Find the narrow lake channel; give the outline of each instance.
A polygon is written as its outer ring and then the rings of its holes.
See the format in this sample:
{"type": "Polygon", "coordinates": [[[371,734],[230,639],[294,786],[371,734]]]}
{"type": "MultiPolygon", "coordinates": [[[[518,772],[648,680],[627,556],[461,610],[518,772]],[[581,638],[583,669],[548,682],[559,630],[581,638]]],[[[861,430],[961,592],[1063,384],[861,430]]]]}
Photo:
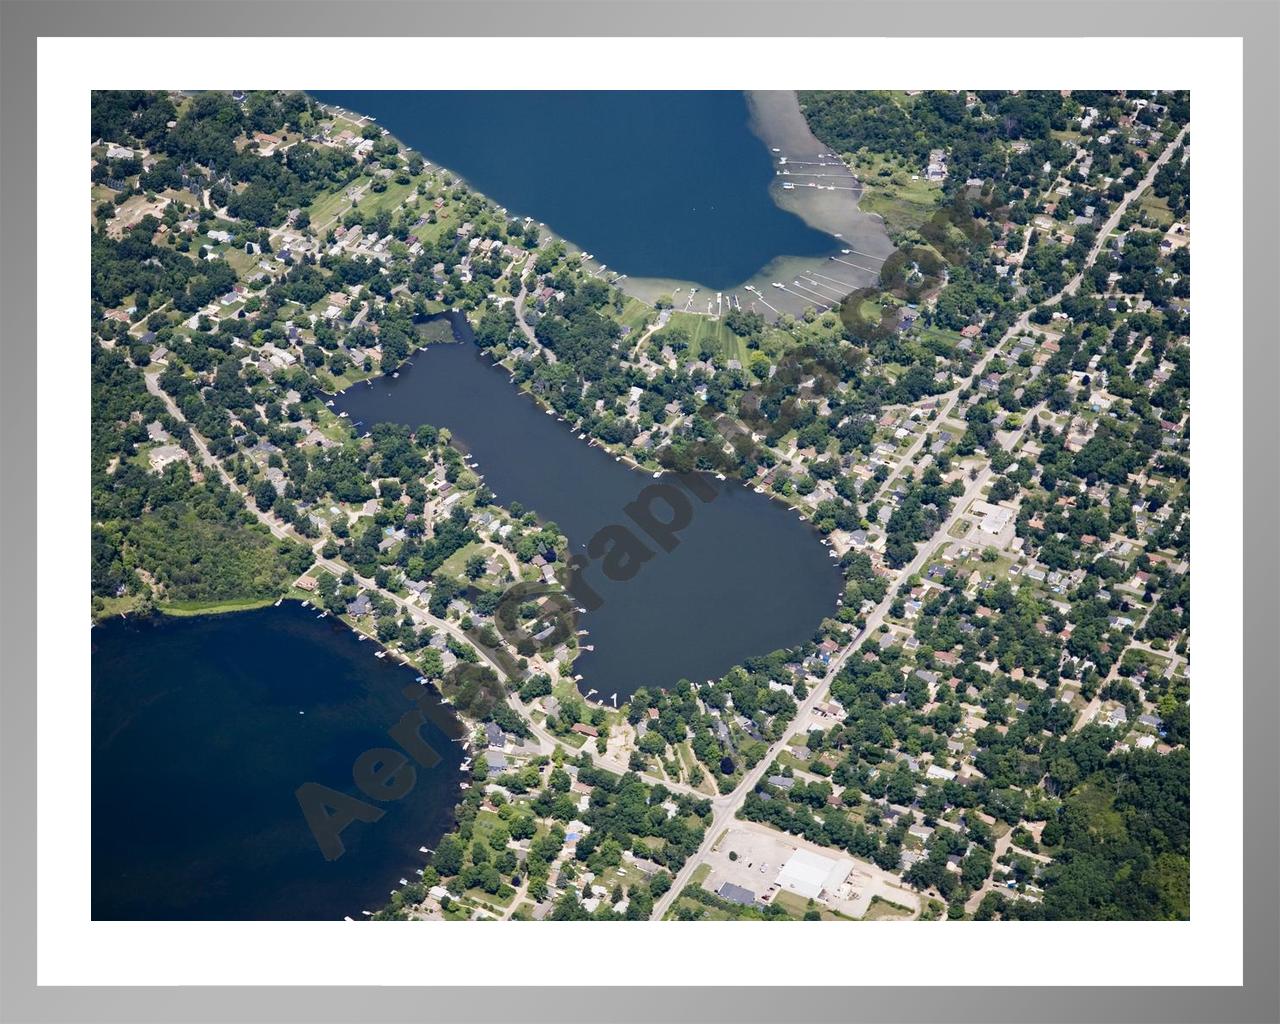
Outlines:
{"type": "MultiPolygon", "coordinates": [[[[794,512],[739,483],[705,478],[718,495],[707,503],[692,499],[692,520],[678,535],[679,544],[669,553],[646,539],[651,556],[631,579],[612,581],[593,563],[582,577],[601,596],[601,606],[580,618],[593,651],[584,652],[575,663],[585,689],[595,688],[606,701],[616,691],[620,702],[641,685],[669,687],[683,677],[698,682],[717,676],[744,659],[805,641],[834,610],[841,587],[840,571],[816,532],[794,512]]],[[[463,343],[433,345],[415,354],[396,378],[385,377],[354,386],[335,398],[335,408],[366,429],[379,422],[447,427],[471,454],[500,503],[518,502],[561,527],[573,551],[582,552],[601,527],[625,525],[644,541],[644,535],[624,511],[654,479],[629,468],[600,448],[588,445],[523,394],[470,341],[470,327],[461,315],[452,315],[453,329],[463,343]]],[[[668,510],[658,501],[654,513],[665,518],[668,510]]]]}

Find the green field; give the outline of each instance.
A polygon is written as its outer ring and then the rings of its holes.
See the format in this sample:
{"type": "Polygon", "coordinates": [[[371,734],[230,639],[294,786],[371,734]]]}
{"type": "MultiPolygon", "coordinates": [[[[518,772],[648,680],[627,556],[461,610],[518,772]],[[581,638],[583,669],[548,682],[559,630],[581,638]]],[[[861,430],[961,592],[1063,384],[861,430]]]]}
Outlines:
{"type": "Polygon", "coordinates": [[[1137,204],[1138,210],[1145,214],[1148,222],[1161,229],[1166,229],[1174,222],[1175,218],[1166,201],[1162,198],[1156,196],[1152,190],[1148,189],[1143,193],[1137,204]]]}
{"type": "Polygon", "coordinates": [[[721,321],[705,315],[681,312],[673,312],[668,326],[676,326],[684,330],[690,339],[688,352],[691,359],[713,358],[718,366],[723,367],[729,359],[735,359],[746,366],[748,352],[744,340],[735,334],[721,321]]]}
{"type": "Polygon", "coordinates": [[[244,611],[265,607],[275,603],[275,599],[267,598],[263,599],[253,599],[203,602],[191,601],[173,602],[159,605],[159,610],[165,614],[177,617],[183,617],[244,611]]]}
{"type": "MultiPolygon", "coordinates": [[[[654,312],[651,306],[633,297],[628,296],[621,312],[614,314],[614,319],[623,325],[631,327],[634,335],[641,331],[654,312]]],[[[634,337],[628,340],[634,341],[634,337]]]]}
{"type": "Polygon", "coordinates": [[[858,204],[861,210],[881,216],[891,232],[902,232],[915,229],[932,215],[941,194],[941,185],[919,176],[919,168],[909,168],[902,164],[887,160],[883,155],[860,152],[849,162],[858,180],[866,187],[858,204]]]}

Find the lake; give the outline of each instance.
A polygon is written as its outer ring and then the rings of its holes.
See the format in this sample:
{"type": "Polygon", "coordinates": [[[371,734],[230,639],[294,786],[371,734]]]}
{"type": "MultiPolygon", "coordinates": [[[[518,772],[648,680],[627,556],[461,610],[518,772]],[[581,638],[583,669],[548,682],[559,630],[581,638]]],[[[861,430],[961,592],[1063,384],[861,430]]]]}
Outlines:
{"type": "Polygon", "coordinates": [[[323,91],[312,93],[319,101],[372,117],[424,157],[456,173],[515,216],[530,216],[627,276],[694,282],[711,289],[729,289],[749,280],[780,256],[824,257],[836,251],[839,241],[777,205],[769,192],[777,174],[769,147],[752,131],[746,94],[735,91],[323,91]]]}
{"type": "MultiPolygon", "coordinates": [[[[703,478],[718,494],[708,503],[692,500],[692,519],[669,554],[650,541],[652,556],[631,579],[610,581],[594,563],[582,577],[601,596],[602,606],[581,617],[579,626],[590,631],[581,642],[595,646],[574,662],[584,690],[595,688],[605,701],[616,692],[620,702],[641,685],[668,687],[684,677],[696,682],[719,676],[744,659],[809,640],[826,615],[834,614],[842,583],[840,571],[816,532],[794,512],[738,483],[703,478]]],[[[434,345],[418,352],[397,376],[354,386],[335,398],[335,408],[366,428],[380,422],[447,427],[473,456],[499,503],[518,502],[558,525],[578,553],[603,526],[622,523],[644,539],[623,509],[655,480],[629,468],[600,448],[588,445],[522,393],[470,342],[471,330],[464,316],[451,314],[454,333],[467,343],[434,345]]],[[[654,513],[666,519],[666,507],[657,502],[654,513]]]]}
{"type": "Polygon", "coordinates": [[[381,907],[402,876],[412,880],[426,859],[418,847],[432,847],[450,826],[461,779],[461,748],[430,720],[450,726],[451,714],[429,715],[421,735],[441,759],[432,769],[418,767],[414,787],[398,801],[373,802],[353,785],[353,763],[364,751],[397,745],[387,734],[412,707],[404,688],[435,702],[411,669],[374,657],[375,643],[361,643],[350,629],[292,601],[244,613],[149,620],[112,620],[92,630],[92,914],[94,920],[279,919],[338,919],[381,907]],[[326,861],[294,795],[304,783],[318,783],[385,809],[380,821],[352,823],[340,833],[346,852],[326,861]]]}

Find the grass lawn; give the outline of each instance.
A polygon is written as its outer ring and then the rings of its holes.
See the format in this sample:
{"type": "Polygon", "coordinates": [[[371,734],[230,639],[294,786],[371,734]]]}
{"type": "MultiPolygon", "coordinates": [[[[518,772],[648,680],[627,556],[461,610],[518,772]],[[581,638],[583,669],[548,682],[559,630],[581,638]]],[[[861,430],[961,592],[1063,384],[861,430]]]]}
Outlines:
{"type": "Polygon", "coordinates": [[[457,578],[464,578],[464,572],[467,559],[476,554],[482,554],[487,560],[496,550],[491,546],[476,542],[472,542],[457,550],[448,557],[442,565],[440,571],[447,575],[457,578]]]}
{"type": "Polygon", "coordinates": [[[856,176],[865,187],[859,203],[861,210],[880,215],[892,231],[903,231],[915,229],[931,216],[941,195],[941,184],[919,177],[919,169],[908,169],[904,165],[890,161],[881,155],[863,152],[855,155],[850,163],[856,176]]]}
{"type": "Polygon", "coordinates": [[[1146,214],[1148,221],[1152,224],[1162,229],[1166,229],[1174,222],[1175,218],[1165,199],[1156,196],[1150,187],[1143,193],[1137,204],[1138,210],[1146,214]]]}
{"type": "Polygon", "coordinates": [[[314,229],[325,229],[338,217],[349,209],[351,202],[347,195],[349,191],[368,181],[368,178],[360,178],[331,192],[316,197],[307,209],[314,229]]]}
{"type": "Polygon", "coordinates": [[[121,597],[101,597],[102,609],[93,611],[93,620],[98,621],[104,620],[118,614],[125,615],[133,611],[139,602],[141,596],[128,594],[121,597]]]}
{"type": "Polygon", "coordinates": [[[816,903],[811,906],[808,900],[794,893],[781,889],[774,897],[772,902],[776,906],[781,906],[792,917],[796,919],[802,919],[807,911],[815,909],[819,912],[820,920],[825,921],[852,920],[846,916],[816,903]]]}
{"type": "Polygon", "coordinates": [[[677,311],[672,314],[668,326],[680,327],[689,337],[688,357],[695,359],[713,358],[722,368],[729,359],[736,359],[745,365],[747,361],[748,351],[744,340],[735,334],[721,321],[706,315],[677,311]]]}
{"type": "Polygon", "coordinates": [[[932,351],[949,353],[954,352],[956,346],[963,337],[959,332],[934,326],[918,328],[918,333],[921,340],[932,351]]]}
{"type": "Polygon", "coordinates": [[[894,903],[889,902],[878,896],[873,896],[869,908],[861,920],[868,921],[891,920],[902,920],[909,919],[913,913],[907,908],[894,903]]]}
{"type": "MultiPolygon", "coordinates": [[[[615,313],[613,318],[623,325],[632,327],[633,333],[641,331],[646,322],[653,315],[653,308],[647,304],[633,297],[628,297],[621,312],[615,313]]],[[[629,341],[635,341],[631,337],[629,341]]]]}
{"type": "Polygon", "coordinates": [[[670,920],[676,920],[678,911],[684,907],[690,908],[696,911],[702,911],[702,916],[698,919],[709,921],[728,921],[734,919],[733,915],[724,910],[706,905],[696,900],[681,896],[674,902],[665,919],[670,920]]]}
{"type": "Polygon", "coordinates": [[[383,210],[392,211],[400,207],[408,198],[416,192],[417,180],[411,178],[408,184],[399,184],[393,178],[386,181],[385,191],[377,192],[370,189],[366,190],[356,205],[364,216],[375,215],[383,210]]]}
{"type": "Polygon", "coordinates": [[[164,614],[180,617],[251,610],[274,604],[277,599],[273,597],[257,599],[251,598],[235,600],[202,602],[192,601],[166,603],[158,606],[164,614]]]}

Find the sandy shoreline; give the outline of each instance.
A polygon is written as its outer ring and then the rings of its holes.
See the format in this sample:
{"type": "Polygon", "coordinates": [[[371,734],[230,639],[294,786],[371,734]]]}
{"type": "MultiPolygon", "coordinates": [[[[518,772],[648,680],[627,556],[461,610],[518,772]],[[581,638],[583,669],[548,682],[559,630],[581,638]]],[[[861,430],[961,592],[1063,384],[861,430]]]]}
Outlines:
{"type": "MultiPolygon", "coordinates": [[[[821,312],[837,304],[849,291],[877,283],[881,261],[895,249],[879,217],[858,210],[861,188],[851,172],[812,135],[794,91],[747,91],[749,127],[770,152],[777,173],[769,197],[780,208],[801,218],[808,225],[833,237],[829,256],[779,256],[733,287],[720,291],[690,281],[664,278],[621,276],[611,266],[601,274],[609,256],[584,260],[584,268],[610,281],[625,293],[651,305],[662,295],[672,299],[675,310],[714,315],[735,307],[757,311],[771,321],[783,314],[799,316],[809,307],[821,312]]],[[[583,248],[540,221],[545,236],[563,241],[569,251],[583,256],[583,248]]],[[[498,206],[451,167],[433,164],[498,206]]],[[[360,117],[358,112],[322,104],[347,116],[360,117]]]]}
{"type": "Polygon", "coordinates": [[[746,93],[752,131],[770,151],[777,173],[769,194],[777,206],[801,218],[811,227],[832,235],[832,256],[809,257],[780,256],[735,287],[719,293],[692,282],[655,278],[626,278],[617,284],[627,293],[652,304],[661,295],[673,296],[675,308],[692,312],[711,313],[722,307],[718,299],[760,312],[771,320],[783,313],[799,316],[808,306],[820,310],[838,302],[847,292],[876,283],[881,263],[894,249],[878,216],[858,210],[861,188],[851,172],[812,135],[794,91],[754,91],[746,93]]]}

